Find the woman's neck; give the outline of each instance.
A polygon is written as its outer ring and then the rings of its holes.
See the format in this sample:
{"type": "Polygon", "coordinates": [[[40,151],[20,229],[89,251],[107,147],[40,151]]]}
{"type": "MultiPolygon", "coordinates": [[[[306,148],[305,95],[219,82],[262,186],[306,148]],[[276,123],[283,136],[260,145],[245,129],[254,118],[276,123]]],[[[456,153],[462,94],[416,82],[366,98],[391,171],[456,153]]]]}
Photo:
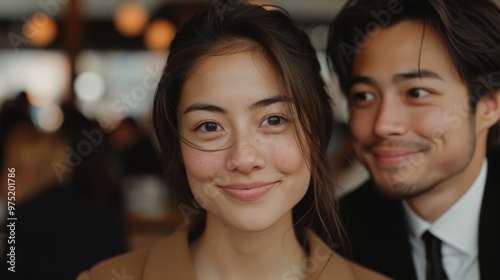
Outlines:
{"type": "Polygon", "coordinates": [[[218,219],[208,214],[206,226],[200,238],[191,244],[191,250],[198,279],[204,280],[219,279],[281,279],[287,273],[297,276],[297,272],[301,270],[307,257],[295,234],[291,214],[269,228],[259,232],[243,232],[228,226],[218,219]]]}

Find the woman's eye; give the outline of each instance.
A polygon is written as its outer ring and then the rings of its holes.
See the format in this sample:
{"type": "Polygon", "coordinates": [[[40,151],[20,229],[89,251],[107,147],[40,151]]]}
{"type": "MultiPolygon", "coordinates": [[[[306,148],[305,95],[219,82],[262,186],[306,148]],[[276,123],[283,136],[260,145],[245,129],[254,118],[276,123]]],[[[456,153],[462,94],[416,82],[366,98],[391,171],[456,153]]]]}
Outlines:
{"type": "Polygon", "coordinates": [[[413,98],[421,98],[430,94],[430,92],[424,89],[418,88],[413,89],[409,90],[408,95],[413,98]]]}
{"type": "Polygon", "coordinates": [[[208,132],[213,132],[222,130],[222,127],[216,123],[214,122],[205,122],[196,127],[196,130],[200,130],[208,132]]]}
{"type": "Polygon", "coordinates": [[[350,95],[350,102],[354,104],[355,105],[363,105],[368,103],[369,102],[374,100],[375,98],[374,94],[373,94],[369,92],[358,92],[350,95]]]}
{"type": "Polygon", "coordinates": [[[262,122],[261,126],[276,126],[281,124],[287,120],[285,118],[281,116],[274,115],[267,118],[262,122]]]}
{"type": "Polygon", "coordinates": [[[354,94],[353,99],[357,101],[366,101],[373,100],[374,98],[373,94],[369,92],[362,92],[354,94]]]}

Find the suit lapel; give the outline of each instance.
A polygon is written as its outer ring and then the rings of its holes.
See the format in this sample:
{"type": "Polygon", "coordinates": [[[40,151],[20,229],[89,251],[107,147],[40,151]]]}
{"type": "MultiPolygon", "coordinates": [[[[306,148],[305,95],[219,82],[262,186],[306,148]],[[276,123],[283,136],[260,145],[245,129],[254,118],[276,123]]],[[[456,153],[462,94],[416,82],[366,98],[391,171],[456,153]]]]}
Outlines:
{"type": "MultiPolygon", "coordinates": [[[[416,274],[411,253],[411,247],[409,243],[406,223],[402,204],[398,201],[386,201],[387,205],[380,214],[385,216],[384,220],[380,225],[379,229],[380,233],[379,237],[380,239],[379,250],[383,250],[383,256],[381,256],[381,261],[385,258],[384,263],[389,270],[391,266],[393,270],[393,277],[396,279],[401,279],[416,280],[416,274]]],[[[385,200],[385,198],[380,197],[380,199],[385,200]]]]}
{"type": "Polygon", "coordinates": [[[350,240],[350,246],[352,250],[347,249],[341,253],[358,263],[395,279],[415,280],[416,276],[412,258],[410,245],[407,236],[407,229],[403,209],[401,202],[387,199],[380,195],[371,181],[368,182],[341,200],[339,205],[348,240],[350,240]]]}
{"type": "MultiPolygon", "coordinates": [[[[369,181],[340,201],[340,208],[348,237],[351,241],[353,259],[359,263],[396,279],[417,279],[411,253],[403,207],[400,202],[386,200],[378,194],[373,182],[369,181]]],[[[500,168],[500,156],[488,157],[488,170],[480,217],[478,246],[479,250],[479,263],[481,279],[500,279],[500,266],[498,262],[500,258],[500,178],[498,172],[500,168]]],[[[343,255],[351,256],[348,249],[343,255]]]]}
{"type": "Polygon", "coordinates": [[[500,182],[500,176],[497,174],[500,169],[500,165],[495,158],[490,158],[488,162],[488,170],[486,184],[481,209],[479,228],[479,238],[478,242],[479,252],[479,263],[481,279],[500,279],[500,266],[498,262],[500,259],[500,182]]]}

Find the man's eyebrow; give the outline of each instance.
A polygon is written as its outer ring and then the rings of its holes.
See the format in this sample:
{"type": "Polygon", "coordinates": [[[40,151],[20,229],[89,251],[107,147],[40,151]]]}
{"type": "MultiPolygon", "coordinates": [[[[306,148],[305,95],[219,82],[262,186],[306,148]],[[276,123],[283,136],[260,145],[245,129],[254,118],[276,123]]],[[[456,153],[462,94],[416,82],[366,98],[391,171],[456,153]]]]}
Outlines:
{"type": "Polygon", "coordinates": [[[220,107],[214,105],[202,103],[194,103],[186,108],[183,113],[184,114],[186,114],[195,111],[203,111],[214,112],[218,113],[227,114],[227,110],[224,109],[220,107]]]}
{"type": "MultiPolygon", "coordinates": [[[[404,73],[395,74],[391,82],[395,84],[397,83],[412,79],[431,78],[436,79],[443,80],[441,76],[434,72],[427,70],[422,70],[418,71],[415,71],[404,73]]],[[[356,84],[365,84],[377,87],[378,83],[373,79],[369,77],[365,76],[355,76],[350,79],[349,84],[349,88],[356,84]]]]}
{"type": "Polygon", "coordinates": [[[415,71],[406,73],[402,73],[398,74],[393,77],[393,83],[396,83],[411,79],[431,78],[436,79],[443,80],[441,76],[440,77],[437,73],[427,70],[422,70],[418,71],[415,71]]]}
{"type": "Polygon", "coordinates": [[[286,97],[282,95],[278,95],[273,97],[260,100],[256,102],[249,106],[250,111],[251,110],[254,110],[267,106],[277,103],[282,102],[290,102],[289,98],[286,97]]]}

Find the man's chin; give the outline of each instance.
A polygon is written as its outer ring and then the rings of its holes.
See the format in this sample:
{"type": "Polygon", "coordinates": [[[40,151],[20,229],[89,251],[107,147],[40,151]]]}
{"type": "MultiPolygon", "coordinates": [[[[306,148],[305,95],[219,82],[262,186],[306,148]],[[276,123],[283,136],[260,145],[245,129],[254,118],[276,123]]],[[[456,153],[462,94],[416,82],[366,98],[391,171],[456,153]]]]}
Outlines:
{"type": "Polygon", "coordinates": [[[420,195],[429,189],[422,186],[424,186],[423,182],[416,182],[408,178],[404,180],[399,178],[398,179],[387,176],[379,177],[373,177],[376,185],[377,190],[385,197],[392,199],[407,199],[416,197],[420,195]]]}

